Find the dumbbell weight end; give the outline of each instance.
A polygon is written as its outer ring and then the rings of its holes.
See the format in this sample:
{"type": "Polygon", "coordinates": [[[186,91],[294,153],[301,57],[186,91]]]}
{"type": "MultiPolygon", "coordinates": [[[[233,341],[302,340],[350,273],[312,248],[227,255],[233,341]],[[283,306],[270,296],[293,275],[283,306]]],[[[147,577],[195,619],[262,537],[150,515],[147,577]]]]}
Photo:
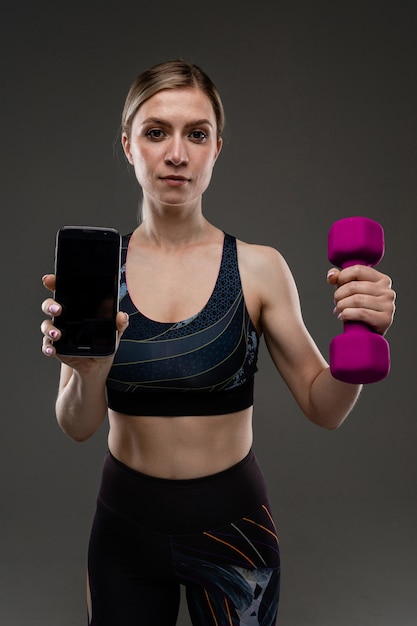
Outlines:
{"type": "Polygon", "coordinates": [[[344,333],[336,336],[330,343],[329,350],[330,370],[333,377],[339,380],[353,384],[366,384],[380,381],[388,375],[390,370],[390,353],[389,344],[383,336],[374,332],[365,324],[353,322],[344,322],[344,333]]]}

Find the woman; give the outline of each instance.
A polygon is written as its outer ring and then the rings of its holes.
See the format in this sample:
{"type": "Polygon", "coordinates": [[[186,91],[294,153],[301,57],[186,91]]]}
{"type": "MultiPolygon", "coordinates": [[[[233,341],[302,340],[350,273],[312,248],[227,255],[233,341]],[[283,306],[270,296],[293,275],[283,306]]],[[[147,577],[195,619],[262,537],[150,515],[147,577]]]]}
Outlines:
{"type": "MultiPolygon", "coordinates": [[[[168,626],[176,624],[180,584],[184,584],[193,625],[274,625],[277,616],[280,571],[278,541],[262,473],[252,449],[252,419],[253,385],[259,341],[262,334],[274,363],[307,418],[327,429],[337,428],[351,411],[361,387],[336,380],[305,327],[293,278],[282,256],[273,248],[239,242],[207,221],[202,212],[202,199],[222,147],[224,112],[218,92],[208,76],[194,65],[180,60],[159,64],[140,75],[129,90],[122,117],[122,146],[143,193],[143,220],[132,234],[123,238],[120,311],[117,316],[119,345],[114,358],[60,358],[62,363],[56,411],[59,424],[72,439],[82,441],[93,435],[108,415],[109,423],[108,447],[90,540],[88,572],[90,626],[168,626]]],[[[383,335],[392,323],[395,296],[389,277],[370,267],[356,266],[344,270],[330,269],[327,282],[335,286],[335,314],[342,320],[361,320],[383,335]]],[[[42,325],[44,354],[56,357],[54,343],[60,332],[48,318],[42,325]]],[[[45,315],[59,315],[61,306],[50,297],[42,305],[45,315]]],[[[45,287],[54,290],[54,275],[44,277],[45,287]]]]}

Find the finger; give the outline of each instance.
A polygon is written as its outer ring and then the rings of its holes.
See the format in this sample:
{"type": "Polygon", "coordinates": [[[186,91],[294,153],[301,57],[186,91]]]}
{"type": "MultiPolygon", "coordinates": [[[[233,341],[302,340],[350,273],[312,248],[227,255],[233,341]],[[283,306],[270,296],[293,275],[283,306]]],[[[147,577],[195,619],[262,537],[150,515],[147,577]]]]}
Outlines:
{"type": "Polygon", "coordinates": [[[347,309],[359,309],[375,311],[386,311],[389,303],[388,299],[383,295],[373,295],[369,293],[358,293],[358,292],[349,296],[336,300],[335,313],[339,314],[347,309]]]}
{"type": "Polygon", "coordinates": [[[328,271],[327,276],[327,282],[332,285],[337,286],[338,286],[338,280],[340,272],[340,270],[335,268],[332,268],[328,271]]]}
{"type": "Polygon", "coordinates": [[[55,289],[55,275],[53,274],[47,274],[42,277],[42,282],[45,287],[52,291],[55,289]]]}
{"type": "Polygon", "coordinates": [[[373,267],[364,265],[360,265],[358,264],[341,270],[338,277],[338,281],[340,285],[347,284],[345,283],[356,281],[382,282],[388,286],[391,286],[391,281],[390,277],[382,273],[373,267]]]}
{"type": "Polygon", "coordinates": [[[60,314],[62,309],[60,305],[54,300],[51,298],[47,298],[49,299],[44,300],[41,306],[42,311],[46,314],[48,315],[55,316],[60,314]]]}
{"type": "Polygon", "coordinates": [[[44,320],[41,325],[40,329],[43,335],[48,337],[49,338],[53,341],[55,341],[61,337],[61,331],[53,325],[52,321],[48,319],[49,320],[44,320]]]}
{"type": "Polygon", "coordinates": [[[117,337],[116,346],[116,352],[118,348],[123,334],[127,328],[129,324],[129,316],[127,313],[119,311],[116,316],[117,337]]]}
{"type": "Polygon", "coordinates": [[[127,328],[129,324],[129,315],[124,312],[120,311],[117,313],[116,320],[116,324],[119,335],[121,337],[124,332],[127,328]]]}
{"type": "Polygon", "coordinates": [[[363,306],[363,300],[365,296],[378,297],[385,296],[387,293],[387,289],[379,283],[364,281],[351,281],[351,282],[344,284],[336,289],[334,293],[334,298],[335,304],[337,304],[350,297],[352,306],[363,306]],[[351,300],[355,298],[357,300],[351,300]]]}
{"type": "Polygon", "coordinates": [[[359,322],[367,325],[381,335],[385,334],[392,322],[392,318],[386,310],[379,310],[363,308],[345,308],[337,317],[344,323],[355,322],[359,322]]]}
{"type": "Polygon", "coordinates": [[[45,356],[51,357],[56,355],[56,351],[52,341],[48,336],[44,336],[43,338],[42,347],[42,351],[45,356]]]}

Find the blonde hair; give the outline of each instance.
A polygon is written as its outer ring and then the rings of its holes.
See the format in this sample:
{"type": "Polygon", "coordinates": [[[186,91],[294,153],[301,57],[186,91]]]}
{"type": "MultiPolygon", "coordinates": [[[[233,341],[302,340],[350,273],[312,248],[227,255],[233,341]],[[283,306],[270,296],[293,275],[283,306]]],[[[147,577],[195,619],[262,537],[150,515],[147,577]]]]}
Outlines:
{"type": "Polygon", "coordinates": [[[217,89],[212,81],[202,69],[193,63],[180,59],[170,61],[158,64],[140,74],[132,84],[127,95],[122,114],[121,131],[130,138],[133,119],[141,104],[161,90],[185,87],[193,87],[201,89],[207,96],[212,104],[215,115],[217,127],[217,137],[220,138],[224,129],[225,121],[224,109],[217,89]]]}

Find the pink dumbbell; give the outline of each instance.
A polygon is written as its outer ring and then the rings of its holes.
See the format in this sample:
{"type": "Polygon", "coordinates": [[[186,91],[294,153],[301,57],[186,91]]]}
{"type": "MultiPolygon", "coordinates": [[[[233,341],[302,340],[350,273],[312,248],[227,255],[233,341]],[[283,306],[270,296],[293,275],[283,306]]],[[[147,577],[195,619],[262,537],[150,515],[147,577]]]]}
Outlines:
{"type": "MultiPolygon", "coordinates": [[[[344,333],[335,337],[331,342],[329,352],[331,373],[335,378],[350,383],[359,384],[376,382],[386,377],[390,370],[390,356],[389,345],[383,336],[376,333],[366,324],[358,322],[344,322],[344,333]]],[[[356,264],[372,266],[377,265],[384,255],[384,232],[382,226],[377,222],[368,218],[358,216],[342,219],[334,223],[330,229],[328,236],[328,257],[331,263],[343,269],[356,264]]]]}

